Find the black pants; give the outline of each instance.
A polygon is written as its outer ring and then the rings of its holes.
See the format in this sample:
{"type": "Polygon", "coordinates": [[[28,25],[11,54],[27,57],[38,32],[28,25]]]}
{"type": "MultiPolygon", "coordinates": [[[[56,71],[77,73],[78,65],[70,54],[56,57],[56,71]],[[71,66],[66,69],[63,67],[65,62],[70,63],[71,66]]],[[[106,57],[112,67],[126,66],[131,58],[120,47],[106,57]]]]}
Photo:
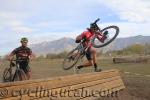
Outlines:
{"type": "Polygon", "coordinates": [[[31,71],[30,66],[29,68],[29,63],[27,62],[19,62],[20,69],[21,69],[26,73],[31,71]]]}
{"type": "Polygon", "coordinates": [[[92,53],[90,49],[88,49],[86,53],[86,57],[88,60],[92,60],[92,53]]]}

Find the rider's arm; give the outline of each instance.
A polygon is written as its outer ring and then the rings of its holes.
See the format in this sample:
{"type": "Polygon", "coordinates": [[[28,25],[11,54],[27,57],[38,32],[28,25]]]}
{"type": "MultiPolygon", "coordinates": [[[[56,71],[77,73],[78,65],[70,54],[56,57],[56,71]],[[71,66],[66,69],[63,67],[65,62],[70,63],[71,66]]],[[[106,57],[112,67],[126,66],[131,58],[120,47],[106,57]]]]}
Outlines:
{"type": "Polygon", "coordinates": [[[101,40],[103,36],[101,32],[99,31],[97,31],[96,34],[97,39],[100,40],[101,40]]]}
{"type": "Polygon", "coordinates": [[[29,57],[28,55],[29,61],[30,61],[34,58],[30,55],[29,57]]]}
{"type": "Polygon", "coordinates": [[[74,42],[78,43],[82,40],[82,36],[80,35],[76,37],[76,41],[74,42]]]}
{"type": "Polygon", "coordinates": [[[28,56],[30,62],[33,58],[33,54],[30,48],[29,51],[28,56]]]}
{"type": "Polygon", "coordinates": [[[76,37],[76,41],[74,42],[78,43],[85,37],[85,33],[84,32],[76,37]]]}

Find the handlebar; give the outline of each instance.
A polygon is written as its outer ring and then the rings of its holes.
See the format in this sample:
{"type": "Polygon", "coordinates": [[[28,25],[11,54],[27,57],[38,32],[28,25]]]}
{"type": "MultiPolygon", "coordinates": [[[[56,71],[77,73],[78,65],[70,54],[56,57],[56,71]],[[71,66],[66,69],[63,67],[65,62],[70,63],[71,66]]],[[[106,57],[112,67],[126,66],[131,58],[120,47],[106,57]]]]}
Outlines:
{"type": "Polygon", "coordinates": [[[16,62],[23,61],[29,61],[29,59],[24,60],[22,59],[14,59],[9,62],[16,61],[16,62]]]}
{"type": "Polygon", "coordinates": [[[94,25],[100,32],[101,30],[97,24],[97,22],[101,19],[99,18],[95,20],[93,24],[92,22],[91,25],[94,25]]]}
{"type": "Polygon", "coordinates": [[[101,19],[99,18],[95,20],[93,24],[95,24],[101,19]]]}
{"type": "Polygon", "coordinates": [[[29,59],[25,60],[17,59],[13,59],[11,60],[10,61],[10,66],[13,67],[17,65],[15,64],[19,64],[17,63],[25,61],[29,62],[29,59]],[[15,62],[15,63],[14,64],[14,62],[15,62]]]}

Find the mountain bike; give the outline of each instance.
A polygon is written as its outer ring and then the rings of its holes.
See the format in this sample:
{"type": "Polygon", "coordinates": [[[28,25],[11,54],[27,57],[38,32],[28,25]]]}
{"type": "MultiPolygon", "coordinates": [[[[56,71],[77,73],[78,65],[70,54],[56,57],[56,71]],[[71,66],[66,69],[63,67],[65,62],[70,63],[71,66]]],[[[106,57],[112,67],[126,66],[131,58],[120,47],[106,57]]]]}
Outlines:
{"type": "Polygon", "coordinates": [[[9,82],[20,81],[27,80],[27,77],[25,73],[20,67],[19,62],[24,61],[25,60],[11,60],[10,63],[9,68],[5,68],[3,74],[3,82],[9,82]],[[14,72],[13,67],[17,67],[16,68],[14,72]]]}
{"type": "Polygon", "coordinates": [[[90,45],[92,44],[93,47],[98,48],[103,47],[109,44],[118,36],[119,32],[119,27],[114,25],[109,26],[103,29],[99,29],[101,28],[97,25],[97,23],[100,19],[99,18],[92,23],[93,24],[97,27],[98,31],[94,33],[94,34],[91,38],[91,39],[88,44],[89,45],[85,47],[84,44],[84,40],[82,40],[76,48],[75,48],[67,54],[68,55],[64,58],[63,65],[63,69],[66,70],[70,69],[76,65],[78,61],[84,57],[87,50],[90,45]],[[105,37],[105,41],[104,39],[105,37]]]}

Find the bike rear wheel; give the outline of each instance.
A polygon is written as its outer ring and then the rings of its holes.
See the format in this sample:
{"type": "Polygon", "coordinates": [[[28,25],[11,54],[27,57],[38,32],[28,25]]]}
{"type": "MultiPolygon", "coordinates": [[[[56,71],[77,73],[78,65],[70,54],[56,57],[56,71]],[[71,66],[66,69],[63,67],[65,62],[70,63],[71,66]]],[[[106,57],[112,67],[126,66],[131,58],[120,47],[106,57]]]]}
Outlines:
{"type": "Polygon", "coordinates": [[[94,37],[92,41],[92,43],[93,47],[98,48],[103,47],[109,44],[113,41],[114,41],[114,39],[118,36],[119,32],[119,27],[117,26],[111,25],[113,26],[109,26],[101,30],[102,36],[103,37],[105,32],[108,31],[108,34],[106,36],[106,40],[103,42],[100,41],[97,37],[97,36],[94,37]]]}
{"type": "Polygon", "coordinates": [[[69,70],[70,69],[77,64],[78,61],[81,56],[79,50],[76,48],[74,49],[70,52],[68,53],[63,62],[63,69],[65,70],[69,70]]]}
{"type": "Polygon", "coordinates": [[[27,80],[27,77],[25,73],[22,69],[20,69],[16,71],[13,78],[13,81],[20,81],[27,80]]]}
{"type": "Polygon", "coordinates": [[[11,70],[10,68],[5,68],[3,74],[3,82],[11,82],[12,81],[12,77],[11,70]]]}

